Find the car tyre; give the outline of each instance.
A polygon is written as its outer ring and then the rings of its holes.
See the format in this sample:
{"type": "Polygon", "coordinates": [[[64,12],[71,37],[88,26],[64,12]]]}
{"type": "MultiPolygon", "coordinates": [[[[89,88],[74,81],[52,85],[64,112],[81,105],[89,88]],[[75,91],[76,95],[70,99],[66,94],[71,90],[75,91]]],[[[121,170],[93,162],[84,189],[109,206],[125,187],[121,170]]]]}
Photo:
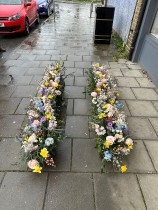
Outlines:
{"type": "Polygon", "coordinates": [[[29,35],[30,32],[29,23],[28,19],[26,17],[25,22],[25,28],[24,33],[25,35],[29,35]]]}

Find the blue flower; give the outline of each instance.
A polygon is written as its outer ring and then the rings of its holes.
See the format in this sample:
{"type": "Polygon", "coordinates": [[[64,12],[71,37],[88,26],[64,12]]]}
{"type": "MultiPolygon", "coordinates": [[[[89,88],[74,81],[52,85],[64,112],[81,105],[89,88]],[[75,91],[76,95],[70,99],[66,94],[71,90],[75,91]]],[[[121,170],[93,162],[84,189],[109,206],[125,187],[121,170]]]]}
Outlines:
{"type": "Polygon", "coordinates": [[[104,159],[107,161],[111,161],[112,155],[109,151],[105,151],[104,154],[104,159]]]}
{"type": "Polygon", "coordinates": [[[121,109],[122,107],[122,106],[121,102],[116,102],[116,107],[117,109],[121,109]]]}
{"type": "Polygon", "coordinates": [[[45,145],[48,146],[52,145],[53,143],[54,145],[54,139],[50,137],[48,137],[45,141],[45,145]]]}

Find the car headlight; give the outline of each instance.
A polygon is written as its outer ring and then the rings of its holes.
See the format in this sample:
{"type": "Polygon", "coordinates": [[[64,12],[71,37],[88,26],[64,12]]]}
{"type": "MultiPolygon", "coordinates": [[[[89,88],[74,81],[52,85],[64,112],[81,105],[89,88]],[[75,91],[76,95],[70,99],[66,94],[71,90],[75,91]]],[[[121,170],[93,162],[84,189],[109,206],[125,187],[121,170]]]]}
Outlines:
{"type": "Polygon", "coordinates": [[[13,21],[11,20],[15,21],[13,20],[18,20],[22,17],[21,16],[20,14],[16,14],[14,15],[9,17],[8,20],[13,21]]]}
{"type": "Polygon", "coordinates": [[[48,3],[46,2],[42,2],[44,3],[39,4],[39,7],[47,7],[48,3]]]}

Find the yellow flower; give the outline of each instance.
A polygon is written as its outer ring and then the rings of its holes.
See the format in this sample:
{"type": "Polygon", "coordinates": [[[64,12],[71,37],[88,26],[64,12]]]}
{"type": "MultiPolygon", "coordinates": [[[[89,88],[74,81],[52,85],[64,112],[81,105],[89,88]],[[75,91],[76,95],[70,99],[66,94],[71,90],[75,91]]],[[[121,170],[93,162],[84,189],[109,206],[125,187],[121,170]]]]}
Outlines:
{"type": "Polygon", "coordinates": [[[56,67],[59,68],[60,64],[58,63],[56,63],[56,67]]]}
{"type": "Polygon", "coordinates": [[[105,104],[105,106],[104,104],[102,108],[104,109],[107,109],[109,105],[108,104],[105,104]]]}
{"type": "Polygon", "coordinates": [[[27,140],[29,139],[27,135],[25,138],[24,136],[24,140],[27,141],[29,141],[27,140]]]}
{"type": "Polygon", "coordinates": [[[106,115],[105,113],[100,113],[98,116],[99,119],[101,119],[107,116],[106,115]]]}
{"type": "Polygon", "coordinates": [[[101,85],[105,88],[107,85],[108,84],[103,84],[101,85]]]}
{"type": "Polygon", "coordinates": [[[52,114],[50,113],[46,113],[45,116],[47,120],[52,119],[52,114]]]}
{"type": "Polygon", "coordinates": [[[110,104],[113,105],[115,102],[115,100],[110,100],[110,104]]]}
{"type": "Polygon", "coordinates": [[[98,74],[98,76],[100,79],[104,77],[103,76],[102,74],[98,74]]]}
{"type": "Polygon", "coordinates": [[[59,85],[57,82],[53,82],[53,87],[57,88],[59,85]]]}
{"type": "Polygon", "coordinates": [[[37,173],[41,173],[42,167],[38,166],[35,166],[33,172],[37,173]]]}
{"type": "Polygon", "coordinates": [[[49,153],[47,149],[46,148],[42,148],[44,149],[41,149],[40,155],[44,158],[47,158],[48,157],[48,153],[49,153]]]}
{"type": "Polygon", "coordinates": [[[117,91],[116,96],[118,97],[120,95],[117,91]]]}
{"type": "Polygon", "coordinates": [[[133,149],[133,145],[128,145],[128,149],[131,149],[129,150],[133,149]]]}
{"type": "Polygon", "coordinates": [[[110,143],[110,142],[106,140],[104,143],[105,148],[109,148],[111,144],[110,143]]]}
{"type": "Polygon", "coordinates": [[[54,70],[53,73],[56,74],[59,72],[56,70],[54,70]]]}
{"type": "Polygon", "coordinates": [[[97,88],[96,90],[97,92],[101,92],[101,88],[97,88]]]}
{"type": "Polygon", "coordinates": [[[47,87],[49,86],[49,82],[47,81],[43,84],[47,87]]]}
{"type": "Polygon", "coordinates": [[[122,165],[121,168],[120,168],[122,173],[126,172],[127,170],[127,166],[126,165],[122,165]]]}
{"type": "Polygon", "coordinates": [[[49,99],[52,99],[54,96],[50,94],[46,97],[49,99]]]}

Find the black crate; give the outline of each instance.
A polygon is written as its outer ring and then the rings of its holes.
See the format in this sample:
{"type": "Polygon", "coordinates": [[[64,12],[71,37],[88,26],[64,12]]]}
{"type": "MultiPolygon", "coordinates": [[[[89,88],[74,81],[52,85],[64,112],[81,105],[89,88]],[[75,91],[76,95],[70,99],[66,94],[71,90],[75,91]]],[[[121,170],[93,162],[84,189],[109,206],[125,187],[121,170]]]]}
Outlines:
{"type": "Polygon", "coordinates": [[[115,8],[110,6],[106,6],[108,7],[96,7],[96,17],[95,26],[94,43],[97,44],[110,44],[111,36],[112,32],[112,28],[114,15],[115,8]]]}

